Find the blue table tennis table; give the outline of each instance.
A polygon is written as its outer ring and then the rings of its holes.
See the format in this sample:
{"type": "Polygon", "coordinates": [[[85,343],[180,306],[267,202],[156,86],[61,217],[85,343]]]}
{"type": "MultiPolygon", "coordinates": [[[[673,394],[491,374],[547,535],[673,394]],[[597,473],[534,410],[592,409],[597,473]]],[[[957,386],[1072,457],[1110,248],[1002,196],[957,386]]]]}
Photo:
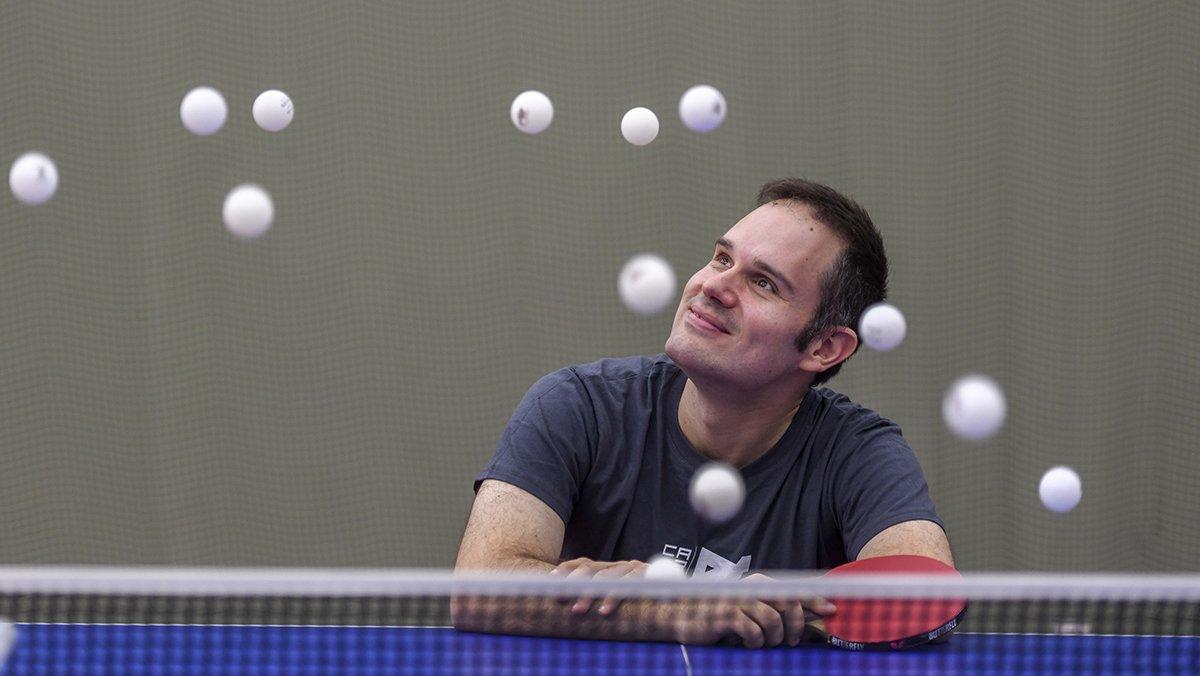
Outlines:
{"type": "Polygon", "coordinates": [[[6,674],[48,673],[97,674],[512,674],[571,674],[640,673],[685,675],[746,673],[815,674],[909,673],[914,674],[1013,673],[1043,674],[1194,673],[1200,666],[1200,637],[1171,637],[1015,634],[959,634],[946,644],[898,652],[857,653],[818,645],[755,650],[733,647],[689,646],[489,635],[455,631],[445,627],[366,627],[340,626],[74,624],[19,624],[16,644],[2,672],[6,674]]]}

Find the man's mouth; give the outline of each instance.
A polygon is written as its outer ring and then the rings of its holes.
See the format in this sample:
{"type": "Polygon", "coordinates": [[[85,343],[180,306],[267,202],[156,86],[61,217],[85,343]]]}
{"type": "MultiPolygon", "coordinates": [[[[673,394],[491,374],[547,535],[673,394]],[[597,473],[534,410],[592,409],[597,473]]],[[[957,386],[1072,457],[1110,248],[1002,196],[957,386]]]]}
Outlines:
{"type": "Polygon", "coordinates": [[[694,308],[689,308],[687,317],[690,323],[700,329],[717,333],[728,333],[728,331],[722,323],[713,316],[703,312],[698,311],[694,308]]]}

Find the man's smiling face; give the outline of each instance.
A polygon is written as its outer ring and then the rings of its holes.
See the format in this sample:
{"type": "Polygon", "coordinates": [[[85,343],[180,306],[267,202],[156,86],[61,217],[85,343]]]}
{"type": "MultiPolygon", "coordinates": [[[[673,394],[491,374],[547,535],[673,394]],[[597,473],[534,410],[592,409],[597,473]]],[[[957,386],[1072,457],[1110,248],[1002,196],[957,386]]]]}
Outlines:
{"type": "Polygon", "coordinates": [[[740,389],[762,386],[799,375],[800,354],[794,342],[820,304],[820,281],[846,246],[829,228],[813,218],[808,207],[792,200],[767,203],[751,212],[717,240],[712,259],[688,280],[666,344],[666,353],[692,378],[711,378],[735,383],[740,389]]]}

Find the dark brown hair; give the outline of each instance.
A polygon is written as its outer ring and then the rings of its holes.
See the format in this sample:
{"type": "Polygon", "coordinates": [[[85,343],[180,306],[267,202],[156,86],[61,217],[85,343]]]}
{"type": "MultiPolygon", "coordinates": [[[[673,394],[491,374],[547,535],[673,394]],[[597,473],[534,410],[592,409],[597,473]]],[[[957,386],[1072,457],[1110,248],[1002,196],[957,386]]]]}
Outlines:
{"type": "MultiPolygon", "coordinates": [[[[762,186],[757,197],[758,206],[780,200],[792,200],[808,205],[814,218],[832,230],[846,244],[843,252],[820,279],[821,301],[813,316],[794,342],[801,352],[814,340],[840,326],[845,326],[857,331],[858,320],[867,307],[886,298],[887,290],[888,265],[881,237],[867,212],[854,201],[827,186],[797,178],[788,178],[770,182],[762,186]]],[[[815,387],[833,378],[841,369],[842,362],[814,376],[811,386],[815,387]]]]}

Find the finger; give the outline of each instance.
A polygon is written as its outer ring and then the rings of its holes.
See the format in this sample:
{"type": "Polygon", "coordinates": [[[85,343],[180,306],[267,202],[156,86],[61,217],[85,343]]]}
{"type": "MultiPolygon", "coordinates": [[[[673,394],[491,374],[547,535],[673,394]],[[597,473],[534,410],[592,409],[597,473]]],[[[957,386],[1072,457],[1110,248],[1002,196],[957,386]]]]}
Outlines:
{"type": "Polygon", "coordinates": [[[777,598],[761,599],[757,599],[762,602],[781,612],[786,612],[791,610],[795,606],[799,605],[818,615],[832,615],[838,611],[838,607],[827,600],[819,597],[809,597],[801,599],[781,599],[777,598]]]}
{"type": "MultiPolygon", "coordinates": [[[[548,574],[555,577],[566,577],[577,568],[588,560],[584,558],[577,558],[571,560],[562,562],[552,569],[548,574]]],[[[570,597],[558,596],[557,599],[558,603],[563,604],[573,601],[570,597]]]]}
{"type": "Polygon", "coordinates": [[[603,568],[596,570],[594,576],[597,578],[616,578],[623,577],[630,573],[639,570],[640,562],[632,561],[622,561],[613,563],[603,568]]]}
{"type": "Polygon", "coordinates": [[[789,612],[795,607],[803,604],[799,601],[795,600],[777,599],[760,599],[759,601],[769,606],[781,614],[781,615],[789,612]]]}
{"type": "Polygon", "coordinates": [[[823,616],[836,613],[836,605],[825,599],[818,597],[812,597],[802,600],[803,606],[816,613],[823,616]]]}
{"type": "Polygon", "coordinates": [[[755,622],[761,629],[764,646],[771,647],[779,645],[785,640],[785,630],[783,616],[776,610],[765,603],[753,601],[746,604],[742,607],[743,613],[755,622]]]}
{"type": "Polygon", "coordinates": [[[578,558],[562,562],[550,571],[549,575],[560,576],[566,575],[584,563],[588,562],[589,560],[585,558],[578,558]]]}
{"type": "Polygon", "coordinates": [[[731,622],[731,628],[741,639],[744,646],[748,648],[759,648],[763,647],[765,639],[763,627],[743,611],[739,610],[731,622]]]}
{"type": "MultiPolygon", "coordinates": [[[[643,563],[636,561],[623,561],[614,563],[596,572],[594,576],[596,580],[602,578],[609,579],[613,579],[633,576],[640,573],[640,569],[644,567],[643,563]]],[[[618,605],[620,601],[610,594],[598,607],[598,611],[603,615],[609,614],[614,607],[614,600],[618,605]]]]}
{"type": "Polygon", "coordinates": [[[811,613],[811,617],[818,617],[817,613],[807,610],[802,601],[775,599],[770,599],[761,601],[781,615],[784,631],[784,643],[793,646],[798,645],[804,636],[806,629],[807,613],[811,613]]]}
{"type": "MultiPolygon", "coordinates": [[[[624,562],[619,564],[611,566],[596,572],[594,576],[595,579],[607,579],[621,577],[627,570],[627,566],[624,562]]],[[[611,606],[614,600],[614,596],[610,595],[602,600],[598,606],[598,612],[602,615],[607,615],[609,606],[611,606]]]]}
{"type": "MultiPolygon", "coordinates": [[[[598,610],[601,615],[606,616],[614,613],[622,602],[621,598],[610,594],[601,603],[598,610]]],[[[645,565],[639,565],[639,562],[630,562],[630,565],[623,567],[626,571],[618,577],[622,579],[631,578],[641,578],[644,574],[645,565]]]]}
{"type": "Polygon", "coordinates": [[[807,630],[806,621],[806,612],[804,607],[799,603],[795,603],[786,611],[782,615],[785,631],[785,638],[786,644],[793,647],[798,645],[803,639],[807,630]]]}
{"type": "MultiPolygon", "coordinates": [[[[583,580],[592,578],[603,569],[594,562],[589,561],[579,565],[565,577],[569,580],[583,580]]],[[[594,598],[589,596],[577,598],[572,606],[572,612],[577,615],[586,614],[594,602],[594,598]]]]}
{"type": "MultiPolygon", "coordinates": [[[[768,606],[781,615],[781,621],[785,629],[785,639],[787,626],[786,619],[788,615],[791,611],[803,602],[797,599],[775,598],[767,598],[758,600],[768,606]]],[[[751,573],[740,579],[742,581],[756,583],[770,583],[775,579],[761,573],[751,573]]],[[[799,616],[803,617],[803,612],[801,611],[799,616]]]]}
{"type": "MultiPolygon", "coordinates": [[[[836,613],[836,607],[833,603],[818,597],[810,597],[800,601],[779,599],[766,599],[762,602],[779,612],[783,620],[785,631],[785,642],[789,645],[795,646],[802,641],[806,628],[807,619],[814,619],[836,613]]],[[[819,623],[822,628],[824,623],[819,623]]]]}
{"type": "MultiPolygon", "coordinates": [[[[549,573],[554,576],[568,579],[577,578],[581,575],[581,570],[586,572],[587,564],[591,562],[587,559],[581,558],[563,562],[549,573]]],[[[563,596],[558,596],[557,600],[559,604],[575,603],[575,597],[563,596]]]]}
{"type": "MultiPolygon", "coordinates": [[[[550,573],[555,578],[565,578],[569,575],[585,561],[587,561],[586,558],[572,558],[572,560],[562,562],[552,569],[550,573]]],[[[558,603],[563,604],[572,602],[573,599],[569,597],[558,597],[558,603]]]]}

